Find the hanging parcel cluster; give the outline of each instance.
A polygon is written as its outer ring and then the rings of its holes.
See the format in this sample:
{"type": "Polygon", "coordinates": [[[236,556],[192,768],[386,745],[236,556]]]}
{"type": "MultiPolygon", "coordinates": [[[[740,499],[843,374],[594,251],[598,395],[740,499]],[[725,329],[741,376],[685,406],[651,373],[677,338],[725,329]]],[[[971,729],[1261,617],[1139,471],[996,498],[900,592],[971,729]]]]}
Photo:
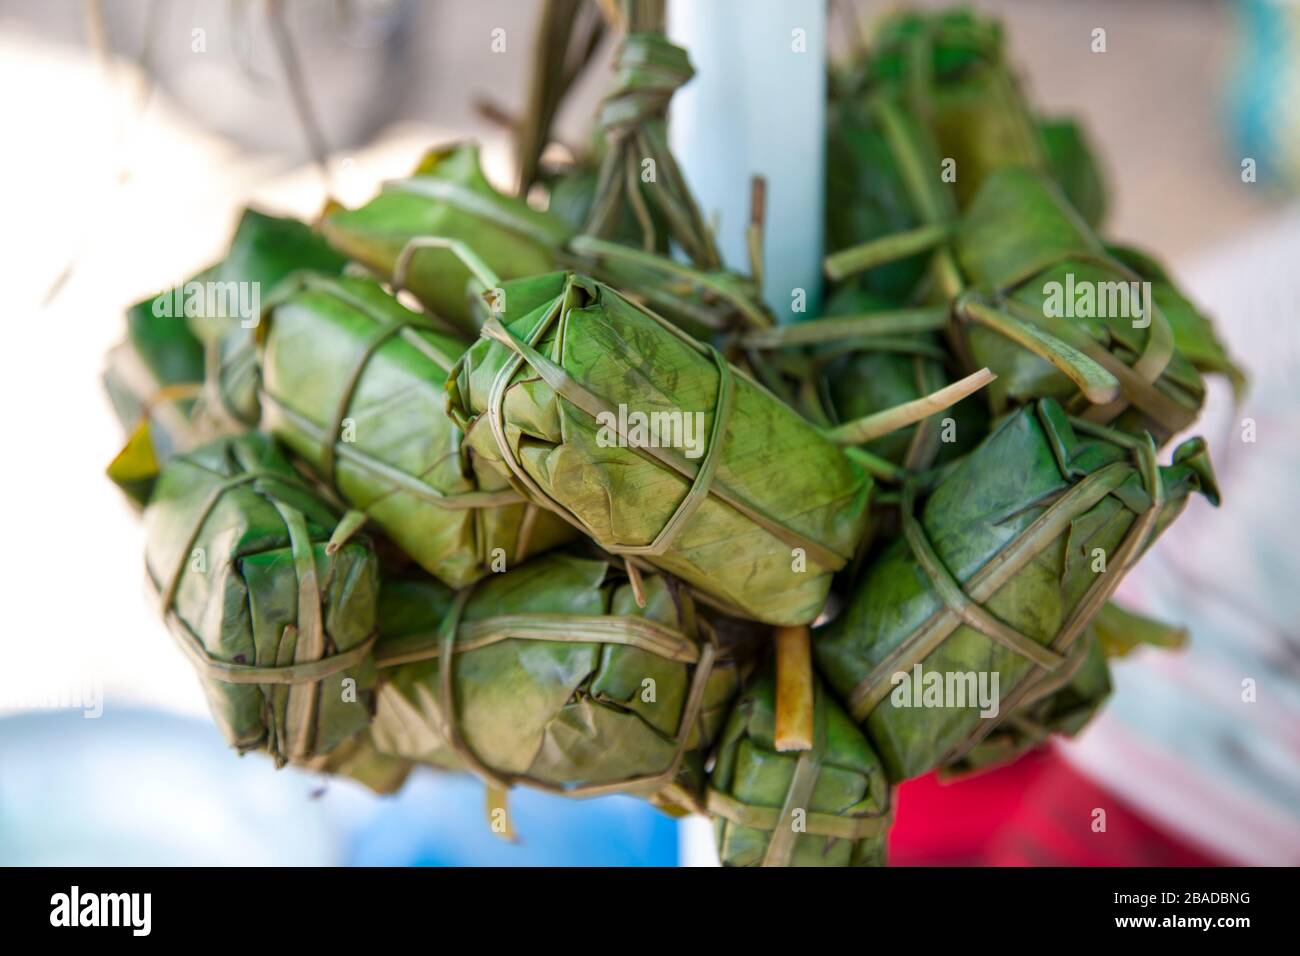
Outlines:
{"type": "MultiPolygon", "coordinates": [[[[393,791],[417,764],[477,774],[497,793],[522,784],[572,796],[636,793],[673,812],[710,813],[724,864],[882,864],[895,783],[932,770],[955,774],[995,764],[1088,722],[1110,690],[1107,660],[1141,642],[1176,645],[1182,632],[1135,616],[1109,601],[1117,583],[1195,493],[1217,497],[1203,441],[1163,447],[1197,419],[1208,373],[1243,382],[1208,321],[1148,255],[1101,238],[1106,190],[1084,134],[1074,123],[1033,113],[1005,59],[1000,25],[963,12],[891,17],[831,78],[826,235],[831,292],[824,317],[776,328],[751,276],[726,270],[663,135],[669,98],[692,74],[684,52],[666,41],[653,4],[626,4],[617,77],[591,148],[560,168],[537,162],[547,134],[525,123],[522,192],[538,184],[548,208],[499,192],[484,177],[473,145],[440,149],[358,209],[329,208],[316,226],[248,210],[225,258],[166,299],[185,314],[145,301],[128,312],[126,341],[111,353],[105,383],[129,437],[109,474],[145,510],[147,574],[168,627],[198,670],[216,721],[232,746],[393,791]],[[815,675],[812,747],[779,751],[772,630],[810,626],[815,675]],[[1052,283],[1149,282],[1150,306],[1138,316],[1063,317],[1043,304],[1052,283]],[[701,416],[698,448],[608,439],[629,410],[701,416]],[[188,292],[235,282],[261,290],[258,315],[232,317],[188,292]],[[987,367],[991,385],[928,416],[912,403],[987,367]],[[967,674],[996,679],[994,701],[943,699],[967,674]],[[627,174],[655,157],[656,182],[627,174]]],[[[563,90],[549,73],[538,95],[548,117],[563,90]]]]}

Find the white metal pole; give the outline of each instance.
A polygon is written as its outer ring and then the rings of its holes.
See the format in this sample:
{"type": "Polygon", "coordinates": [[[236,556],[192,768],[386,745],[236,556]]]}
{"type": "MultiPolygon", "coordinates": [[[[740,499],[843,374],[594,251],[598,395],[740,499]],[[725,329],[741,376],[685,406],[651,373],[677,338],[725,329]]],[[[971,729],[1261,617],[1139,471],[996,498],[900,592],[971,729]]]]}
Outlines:
{"type": "Polygon", "coordinates": [[[750,176],[762,175],[767,182],[764,297],[782,322],[815,316],[820,302],[824,219],[826,59],[826,0],[671,0],[668,11],[669,37],[687,50],[697,75],[673,97],[670,121],[670,143],[707,220],[716,222],[718,247],[728,267],[745,272],[748,262],[745,230],[749,220],[750,176]]]}

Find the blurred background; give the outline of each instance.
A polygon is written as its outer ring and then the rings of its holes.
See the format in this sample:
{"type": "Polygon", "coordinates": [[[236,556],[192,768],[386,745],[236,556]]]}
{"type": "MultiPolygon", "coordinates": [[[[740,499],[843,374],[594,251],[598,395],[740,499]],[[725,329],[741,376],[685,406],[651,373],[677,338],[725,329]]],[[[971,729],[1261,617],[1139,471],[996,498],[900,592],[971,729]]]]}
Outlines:
{"type": "MultiPolygon", "coordinates": [[[[6,615],[0,629],[0,864],[114,863],[593,864],[709,864],[713,854],[704,822],[680,823],[628,797],[575,804],[526,792],[513,801],[519,845],[496,840],[482,822],[482,788],[471,780],[421,773],[395,798],[230,753],[207,717],[198,682],[144,599],[139,521],[102,472],[122,441],[99,381],[104,353],[121,335],[124,307],[177,282],[219,255],[244,204],[312,218],[328,190],[312,156],[326,153],[330,192],[347,205],[364,200],[383,179],[404,175],[432,143],[480,139],[490,177],[510,183],[509,133],[500,119],[522,111],[538,4],[521,0],[103,0],[0,0],[0,211],[0,259],[10,317],[0,361],[7,452],[0,476],[6,544],[0,551],[6,615]],[[300,123],[294,89],[305,91],[313,124],[300,123]],[[290,36],[296,70],[286,71],[277,42],[290,36]]],[[[1156,250],[1188,292],[1217,318],[1231,351],[1251,371],[1252,390],[1242,407],[1215,391],[1199,428],[1214,446],[1226,504],[1216,514],[1198,501],[1120,592],[1129,603],[1190,627],[1190,649],[1120,661],[1111,706],[1080,738],[962,783],[919,780],[903,786],[891,849],[894,863],[1300,863],[1300,550],[1292,537],[1300,530],[1300,201],[1300,3],[1283,0],[988,0],[972,6],[1003,18],[1030,98],[1045,112],[1080,116],[1101,156],[1113,198],[1107,236],[1156,250]],[[1098,838],[1085,824],[1092,807],[1109,807],[1110,831],[1098,838]],[[1106,29],[1107,52],[1090,51],[1094,29],[1106,29]],[[1255,681],[1256,699],[1242,701],[1243,680],[1255,681]],[[1243,182],[1244,160],[1255,160],[1257,177],[1243,182]],[[1258,437],[1243,442],[1246,418],[1258,437]]],[[[608,47],[561,110],[557,138],[581,146],[607,81],[608,47]]],[[[846,29],[904,4],[839,3],[828,21],[831,52],[844,47],[846,29]]]]}

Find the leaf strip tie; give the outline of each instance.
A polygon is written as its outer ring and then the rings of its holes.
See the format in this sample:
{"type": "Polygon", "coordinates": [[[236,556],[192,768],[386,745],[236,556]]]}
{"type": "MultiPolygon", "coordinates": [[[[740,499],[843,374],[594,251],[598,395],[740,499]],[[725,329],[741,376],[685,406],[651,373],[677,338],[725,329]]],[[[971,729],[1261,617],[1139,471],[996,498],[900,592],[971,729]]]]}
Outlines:
{"type": "MultiPolygon", "coordinates": [[[[1136,470],[1149,494],[1149,505],[1135,519],[1103,572],[1096,577],[1056,636],[1051,645],[1059,653],[1068,651],[1102,607],[1111,597],[1122,579],[1151,541],[1164,499],[1164,490],[1159,471],[1154,444],[1149,435],[1143,440],[1134,440],[1129,443],[1136,465],[1136,470]]],[[[1021,679],[1003,699],[997,717],[980,722],[971,736],[954,747],[944,759],[945,764],[961,758],[998,726],[1000,722],[1034,691],[1041,674],[1031,674],[1021,679]]],[[[1072,422],[1085,431],[1090,431],[1086,422],[1072,422]]]]}
{"type": "Polygon", "coordinates": [[[905,537],[913,554],[947,607],[967,625],[1041,667],[1053,670],[1064,664],[1064,658],[996,618],[968,596],[941,561],[915,515],[915,483],[909,481],[904,484],[900,512],[905,537]]]}
{"type": "MultiPolygon", "coordinates": [[[[1098,470],[1063,493],[1019,535],[1006,544],[966,582],[965,594],[973,601],[981,604],[989,599],[1020,570],[1060,535],[1078,515],[1084,513],[1130,477],[1134,471],[1133,466],[1123,462],[1115,462],[1098,470]]],[[[846,701],[855,720],[863,721],[889,693],[891,675],[919,663],[932,652],[963,622],[951,608],[942,604],[864,677],[849,695],[846,701]]]]}
{"type": "Polygon", "coordinates": [[[237,475],[222,482],[211,490],[200,509],[183,548],[179,550],[176,564],[157,592],[161,612],[171,626],[169,630],[176,638],[183,652],[205,676],[223,683],[289,685],[313,683],[355,666],[364,661],[378,635],[373,632],[363,641],[346,651],[316,660],[280,666],[267,666],[232,663],[215,658],[208,652],[198,637],[174,610],[174,603],[186,562],[205,523],[223,495],[231,489],[259,480],[279,482],[304,492],[306,487],[288,476],[262,469],[237,475]]]}

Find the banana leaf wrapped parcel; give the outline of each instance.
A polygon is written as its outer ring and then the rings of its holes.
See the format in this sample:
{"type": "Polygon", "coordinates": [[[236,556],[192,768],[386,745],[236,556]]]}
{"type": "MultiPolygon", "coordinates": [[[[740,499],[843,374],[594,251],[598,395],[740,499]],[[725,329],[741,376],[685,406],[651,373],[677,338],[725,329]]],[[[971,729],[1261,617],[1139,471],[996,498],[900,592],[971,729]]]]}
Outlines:
{"type": "Polygon", "coordinates": [[[494,786],[528,785],[573,796],[631,791],[688,807],[700,800],[705,750],[719,730],[739,685],[743,649],[721,644],[709,618],[696,608],[688,592],[656,574],[641,579],[645,607],[638,607],[633,582],[610,561],[561,552],[543,556],[455,593],[430,578],[392,577],[384,582],[379,607],[381,638],[376,654],[384,673],[373,730],[376,745],[386,753],[448,769],[470,770],[494,786]]]}
{"type": "Polygon", "coordinates": [[[885,865],[886,835],[892,819],[891,790],[880,761],[861,731],[820,683],[815,684],[813,749],[795,753],[781,753],[775,749],[775,681],[770,667],[741,692],[718,742],[709,781],[708,808],[712,816],[719,855],[724,866],[844,866],[885,865]]]}
{"type": "Polygon", "coordinates": [[[484,468],[445,409],[444,382],[466,346],[460,338],[432,326],[424,317],[407,309],[372,279],[301,274],[284,283],[266,310],[259,330],[265,427],[301,459],[352,508],[364,513],[426,570],[453,587],[463,586],[486,574],[494,563],[516,562],[571,538],[574,531],[565,522],[525,500],[493,466],[484,468]]]}
{"type": "MultiPolygon", "coordinates": [[[[989,176],[957,229],[954,249],[964,277],[983,296],[958,301],[957,311],[967,320],[966,344],[973,362],[991,367],[1000,378],[988,391],[995,406],[1047,396],[1070,402],[1080,387],[1047,358],[1026,348],[1018,333],[994,326],[998,320],[1029,324],[1082,353],[1116,379],[1119,395],[1084,414],[1138,434],[1147,429],[1160,442],[1193,422],[1204,398],[1204,383],[1196,368],[1180,349],[1176,329],[1185,329],[1184,338],[1207,323],[1187,302],[1169,297],[1159,304],[1136,272],[1111,255],[1047,179],[1025,170],[1007,169],[989,176]]],[[[1072,407],[1083,408],[1085,390],[1072,407]]]]}
{"type": "Polygon", "coordinates": [[[505,284],[505,324],[494,319],[448,377],[448,408],[481,461],[493,461],[528,496],[565,516],[606,550],[671,572],[730,613],[772,624],[807,624],[822,610],[833,574],[849,561],[866,530],[872,480],[853,460],[797,414],[707,346],[603,284],[568,272],[505,284]]]}
{"type": "Polygon", "coordinates": [[[926,248],[932,250],[933,298],[953,304],[950,344],[965,368],[989,367],[999,378],[985,393],[994,414],[1039,398],[1052,397],[1066,404],[1070,411],[1138,435],[1148,431],[1160,444],[1196,420],[1206,389],[1199,368],[1227,374],[1239,388],[1241,377],[1219,345],[1210,322],[1167,281],[1149,279],[1120,258],[1091,230],[1048,177],[1029,169],[1008,167],[990,173],[957,223],[934,222],[920,232],[874,240],[828,257],[827,272],[838,279],[926,248]]]}
{"type": "Polygon", "coordinates": [[[866,731],[895,782],[960,759],[1041,686],[1087,651],[1086,630],[1128,569],[1183,508],[1191,491],[1199,491],[1216,504],[1217,493],[1203,440],[1191,439],[1174,452],[1172,465],[1157,467],[1152,442],[1066,416],[1058,403],[1045,399],[1007,416],[975,451],[946,470],[917,512],[915,484],[905,484],[900,509],[904,538],[894,541],[867,567],[844,611],[814,638],[813,651],[822,673],[866,731]]]}
{"type": "Polygon", "coordinates": [[[307,225],[295,219],[272,216],[249,207],[241,217],[225,257],[177,287],[135,304],[126,312],[127,340],[110,351],[103,382],[128,438],[127,444],[109,468],[109,476],[142,506],[162,463],[171,457],[222,436],[242,433],[256,426],[259,418],[257,364],[253,339],[263,300],[286,275],[299,268],[338,273],[345,262],[307,225]]]}
{"type": "MultiPolygon", "coordinates": [[[[550,271],[558,266],[557,252],[571,235],[571,227],[559,217],[534,210],[521,199],[500,194],[482,174],[478,146],[463,144],[430,151],[410,177],[386,183],[379,195],[357,210],[335,209],[323,218],[321,230],[335,248],[386,278],[393,275],[400,255],[412,239],[433,236],[468,244],[492,271],[506,279],[550,271]]],[[[411,260],[404,285],[437,316],[470,333],[478,331],[470,301],[471,270],[448,249],[421,249],[411,260]]]]}
{"type": "MultiPolygon", "coordinates": [[[[926,230],[940,230],[959,215],[953,187],[934,175],[942,158],[930,132],[904,105],[900,95],[886,91],[869,94],[852,90],[832,97],[827,120],[826,250],[832,254],[894,236],[924,236],[926,230]]],[[[928,246],[905,249],[860,271],[853,281],[862,288],[891,301],[903,301],[911,297],[925,278],[929,265],[928,246]]]]}
{"type": "Polygon", "coordinates": [[[963,7],[930,13],[908,11],[885,18],[879,26],[862,70],[867,90],[890,90],[903,97],[910,112],[923,121],[942,157],[953,160],[953,183],[960,206],[967,206],[987,175],[1000,169],[1018,167],[1052,175],[1090,225],[1097,226],[1105,212],[1105,192],[1095,158],[1083,130],[1069,119],[1038,117],[1025,96],[1007,55],[1002,23],[963,7]]]}
{"type": "Polygon", "coordinates": [[[328,545],[338,517],[303,480],[266,435],[254,433],[216,441],[172,460],[164,467],[144,516],[148,578],[170,631],[197,669],[214,716],[226,739],[241,752],[264,750],[278,763],[306,764],[337,749],[369,726],[376,672],[371,649],[376,638],[377,564],[371,545],[356,537],[332,549],[328,545]]]}

